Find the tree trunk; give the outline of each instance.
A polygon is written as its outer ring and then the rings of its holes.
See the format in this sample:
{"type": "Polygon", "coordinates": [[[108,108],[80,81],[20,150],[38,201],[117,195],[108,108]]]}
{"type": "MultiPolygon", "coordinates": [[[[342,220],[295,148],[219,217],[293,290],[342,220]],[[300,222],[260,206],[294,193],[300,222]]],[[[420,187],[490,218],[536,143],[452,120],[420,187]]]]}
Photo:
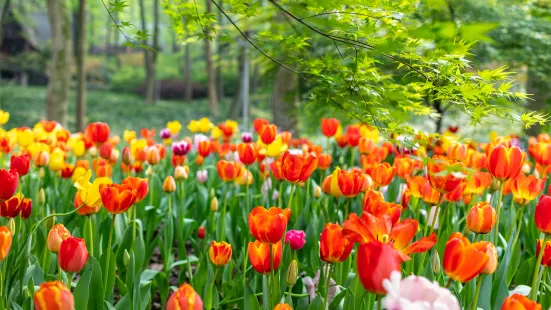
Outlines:
{"type": "Polygon", "coordinates": [[[157,98],[159,97],[157,93],[156,76],[156,72],[157,56],[159,52],[159,46],[158,42],[159,34],[159,0],[154,0],[154,19],[153,42],[153,47],[154,51],[150,51],[151,58],[150,65],[150,77],[149,81],[148,88],[151,88],[152,98],[151,104],[155,104],[157,98]]]}
{"type": "Polygon", "coordinates": [[[51,32],[51,47],[52,57],[49,65],[48,72],[47,107],[47,118],[50,120],[56,120],[66,127],[67,100],[69,93],[72,69],[71,64],[71,45],[71,27],[69,17],[69,11],[65,0],[47,0],[48,14],[51,32]]]}
{"type": "MultiPolygon", "coordinates": [[[[548,110],[548,105],[551,101],[551,90],[547,84],[539,78],[536,71],[529,68],[527,71],[527,81],[526,90],[528,94],[532,94],[531,99],[533,100],[528,100],[527,105],[527,109],[530,111],[538,111],[542,112],[548,110]]],[[[542,128],[539,124],[535,124],[526,130],[528,135],[535,136],[541,132],[542,128]]]]}
{"type": "Polygon", "coordinates": [[[298,76],[294,73],[282,67],[279,67],[277,73],[275,85],[271,97],[271,102],[273,117],[273,121],[276,125],[284,130],[292,130],[296,132],[298,124],[297,113],[296,108],[297,110],[299,102],[298,89],[298,76]]]}
{"type": "MultiPolygon", "coordinates": [[[[221,64],[226,53],[227,47],[226,43],[222,44],[221,41],[222,31],[219,31],[217,38],[217,61],[215,65],[216,69],[216,77],[217,93],[217,97],[221,99],[224,98],[224,86],[222,72],[222,66],[221,64]]],[[[220,10],[217,10],[217,19],[219,22],[220,28],[224,30],[224,22],[227,20],[223,16],[220,10]]],[[[223,0],[219,0],[219,6],[223,8],[223,0]]],[[[207,0],[209,3],[211,1],[207,0]]]]}
{"type": "Polygon", "coordinates": [[[185,94],[184,92],[185,101],[189,103],[192,101],[193,95],[193,91],[191,77],[191,57],[190,44],[186,42],[184,54],[185,52],[184,59],[184,72],[185,94]]]}
{"type": "Polygon", "coordinates": [[[77,51],[76,55],[77,65],[77,77],[78,81],[77,88],[76,117],[76,130],[84,133],[86,106],[86,73],[85,68],[86,46],[86,0],[79,0],[78,18],[77,37],[77,51]]]}
{"type": "MultiPolygon", "coordinates": [[[[211,114],[215,118],[219,116],[218,99],[217,93],[218,91],[216,84],[216,77],[215,66],[212,57],[212,50],[211,43],[208,37],[208,33],[207,32],[204,42],[205,56],[206,60],[208,83],[208,87],[209,109],[211,114]]],[[[207,13],[212,13],[212,4],[210,0],[206,0],[207,13]]]]}
{"type": "MultiPolygon", "coordinates": [[[[148,85],[150,84],[149,81],[151,78],[151,67],[150,62],[151,64],[150,54],[148,50],[144,48],[144,66],[146,75],[145,82],[145,98],[146,104],[152,104],[154,96],[153,88],[149,88],[148,85]]],[[[146,31],[147,29],[145,15],[144,0],[139,0],[140,12],[140,16],[142,27],[142,31],[146,31]]],[[[148,45],[147,40],[143,40],[141,44],[148,45]]]]}
{"type": "Polygon", "coordinates": [[[95,17],[94,10],[90,10],[89,15],[89,27],[86,28],[89,30],[89,34],[88,37],[91,43],[88,48],[88,51],[91,53],[94,49],[95,44],[94,43],[96,42],[95,21],[95,17]]]}
{"type": "Polygon", "coordinates": [[[0,17],[0,49],[2,46],[3,38],[3,34],[4,22],[5,24],[7,19],[9,8],[10,8],[11,0],[6,0],[2,9],[2,11],[0,17]]]}

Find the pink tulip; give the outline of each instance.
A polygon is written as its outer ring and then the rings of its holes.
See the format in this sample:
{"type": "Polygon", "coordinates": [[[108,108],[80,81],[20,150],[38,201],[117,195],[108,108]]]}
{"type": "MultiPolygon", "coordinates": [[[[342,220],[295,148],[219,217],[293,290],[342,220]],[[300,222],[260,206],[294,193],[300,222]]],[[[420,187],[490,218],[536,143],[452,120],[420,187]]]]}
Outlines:
{"type": "Polygon", "coordinates": [[[286,233],[285,238],[285,244],[289,243],[292,250],[300,250],[304,245],[306,241],[305,238],[306,236],[304,231],[300,230],[290,230],[286,233]]]}

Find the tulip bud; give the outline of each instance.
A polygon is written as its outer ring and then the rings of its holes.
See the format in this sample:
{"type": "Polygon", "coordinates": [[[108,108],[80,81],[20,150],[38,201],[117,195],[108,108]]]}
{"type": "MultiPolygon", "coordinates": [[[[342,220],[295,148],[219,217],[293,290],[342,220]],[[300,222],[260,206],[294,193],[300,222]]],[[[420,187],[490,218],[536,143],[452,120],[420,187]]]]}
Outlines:
{"type": "Polygon", "coordinates": [[[218,209],[218,199],[215,197],[213,197],[210,204],[210,209],[212,212],[216,212],[218,209]]]}
{"type": "Polygon", "coordinates": [[[61,242],[61,245],[58,254],[58,263],[62,270],[73,273],[79,272],[83,269],[87,262],[89,255],[84,239],[72,237],[69,237],[61,242]]]}
{"type": "Polygon", "coordinates": [[[187,179],[188,177],[189,171],[189,167],[187,166],[177,166],[175,169],[174,173],[174,177],[176,180],[187,179]]]}
{"type": "Polygon", "coordinates": [[[209,196],[212,197],[216,196],[215,195],[215,191],[212,187],[209,193],[209,196]]]}
{"type": "Polygon", "coordinates": [[[125,249],[123,255],[123,260],[124,266],[128,266],[130,260],[130,256],[127,250],[128,249],[125,249]]]}
{"type": "Polygon", "coordinates": [[[206,227],[202,226],[198,228],[197,233],[197,237],[200,239],[204,239],[206,234],[205,229],[205,228],[206,227]]]}
{"type": "MultiPolygon", "coordinates": [[[[48,219],[46,222],[46,229],[49,230],[54,226],[55,222],[55,217],[53,216],[49,218],[48,219]]],[[[55,211],[52,211],[52,214],[55,214],[55,211]]]]}
{"type": "Polygon", "coordinates": [[[525,174],[529,174],[531,170],[531,168],[529,164],[528,163],[524,163],[522,166],[521,171],[522,172],[525,174]]]}
{"type": "Polygon", "coordinates": [[[122,155],[122,162],[127,165],[131,165],[133,162],[133,158],[132,153],[129,147],[125,147],[123,150],[122,155]]]}
{"type": "Polygon", "coordinates": [[[171,193],[175,191],[176,190],[176,186],[174,178],[171,176],[167,176],[164,181],[163,184],[163,191],[169,193],[171,193]]]}
{"type": "Polygon", "coordinates": [[[321,197],[322,193],[321,187],[319,186],[315,186],[313,194],[315,198],[317,198],[321,197]]]}
{"type": "Polygon", "coordinates": [[[39,169],[39,174],[41,178],[44,178],[45,174],[45,170],[42,168],[39,169]]]}
{"type": "Polygon", "coordinates": [[[16,228],[14,219],[12,218],[10,218],[8,222],[8,228],[9,230],[12,234],[13,236],[15,233],[15,228],[16,228]]]}
{"type": "Polygon", "coordinates": [[[45,151],[39,151],[35,158],[35,165],[39,167],[42,167],[48,165],[49,161],[49,153],[45,151]]]}
{"type": "Polygon", "coordinates": [[[440,273],[441,269],[440,257],[439,256],[438,251],[434,251],[432,258],[432,269],[433,273],[440,273]]]}
{"type": "Polygon", "coordinates": [[[298,276],[298,265],[296,260],[293,260],[289,266],[287,271],[286,278],[286,283],[288,287],[292,287],[296,284],[298,276]]]}
{"type": "Polygon", "coordinates": [[[153,174],[153,170],[150,165],[145,172],[147,176],[152,176],[153,174]]]}
{"type": "Polygon", "coordinates": [[[489,258],[484,268],[481,272],[483,274],[492,274],[496,271],[498,264],[498,256],[496,248],[492,243],[488,242],[483,242],[487,244],[486,255],[487,253],[489,258]]]}
{"type": "Polygon", "coordinates": [[[120,153],[118,149],[113,149],[111,153],[111,155],[109,159],[110,162],[113,163],[113,164],[117,162],[120,156],[120,153]]]}
{"type": "Polygon", "coordinates": [[[38,196],[38,201],[39,205],[44,205],[46,197],[45,196],[45,192],[43,188],[42,187],[39,191],[38,196]]]}
{"type": "Polygon", "coordinates": [[[199,154],[196,158],[196,164],[199,166],[203,165],[204,161],[204,157],[200,155],[199,154]]]}
{"type": "Polygon", "coordinates": [[[92,158],[97,157],[98,153],[98,149],[94,146],[91,146],[93,147],[90,147],[88,151],[90,155],[92,158]]]}
{"type": "Polygon", "coordinates": [[[67,230],[63,224],[55,224],[50,230],[48,234],[47,241],[47,247],[49,251],[56,253],[58,253],[60,249],[62,241],[66,240],[67,239],[72,236],[68,230],[67,230]]]}

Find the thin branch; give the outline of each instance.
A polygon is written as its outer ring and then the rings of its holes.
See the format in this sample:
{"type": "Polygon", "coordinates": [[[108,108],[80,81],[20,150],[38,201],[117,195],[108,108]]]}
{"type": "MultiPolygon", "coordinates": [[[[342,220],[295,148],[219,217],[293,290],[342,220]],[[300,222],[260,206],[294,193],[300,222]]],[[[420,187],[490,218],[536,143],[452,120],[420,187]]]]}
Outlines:
{"type": "Polygon", "coordinates": [[[122,30],[119,26],[109,10],[106,5],[104,1],[105,0],[101,0],[104,7],[108,13],[109,15],[116,27],[125,38],[130,45],[134,46],[134,42],[133,44],[130,39],[122,30]]]}
{"type": "Polygon", "coordinates": [[[197,22],[202,30],[203,33],[206,38],[208,38],[207,32],[206,31],[203,27],[200,21],[201,18],[200,17],[196,0],[193,0],[197,17],[197,22]]]}
{"type": "MultiPolygon", "coordinates": [[[[337,14],[350,15],[356,15],[360,16],[367,17],[379,20],[381,19],[381,17],[377,17],[367,14],[360,13],[354,12],[337,11],[333,11],[331,12],[324,12],[304,17],[300,18],[300,20],[303,20],[317,17],[321,16],[337,14]]],[[[390,16],[387,18],[390,18],[396,20],[401,20],[390,16]]]]}

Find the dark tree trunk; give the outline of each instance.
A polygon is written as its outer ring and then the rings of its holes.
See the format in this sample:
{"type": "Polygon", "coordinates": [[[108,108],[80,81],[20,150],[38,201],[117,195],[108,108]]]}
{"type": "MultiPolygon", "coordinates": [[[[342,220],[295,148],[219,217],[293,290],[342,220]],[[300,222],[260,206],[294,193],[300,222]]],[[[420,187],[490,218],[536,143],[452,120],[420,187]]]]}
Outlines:
{"type": "Polygon", "coordinates": [[[299,104],[298,87],[298,76],[294,73],[282,67],[279,67],[277,73],[275,85],[271,97],[271,103],[273,116],[273,120],[276,125],[284,130],[292,130],[296,132],[298,126],[297,109],[299,104]]]}
{"type": "MultiPolygon", "coordinates": [[[[146,49],[144,49],[144,66],[146,75],[145,84],[145,100],[146,104],[150,104],[154,101],[154,96],[153,87],[150,87],[151,75],[151,59],[149,51],[146,49]]],[[[140,12],[140,16],[142,27],[142,32],[147,30],[145,14],[144,0],[139,0],[140,12]]],[[[141,44],[148,45],[147,40],[143,40],[141,44]]]]}
{"type": "MultiPolygon", "coordinates": [[[[212,50],[211,43],[208,37],[208,33],[207,32],[204,42],[205,55],[207,71],[208,81],[208,87],[209,109],[211,114],[216,118],[219,114],[218,102],[218,98],[217,94],[218,90],[216,84],[216,73],[215,66],[212,55],[212,50]]],[[[206,0],[207,13],[212,13],[212,4],[210,0],[206,0]]]]}
{"type": "Polygon", "coordinates": [[[186,43],[185,47],[184,56],[184,69],[185,91],[184,95],[185,101],[189,103],[190,102],[192,101],[193,93],[191,77],[191,57],[190,44],[186,43]]]}
{"type": "Polygon", "coordinates": [[[78,81],[77,88],[76,117],[76,130],[84,133],[86,108],[86,73],[85,68],[86,46],[86,0],[79,0],[77,36],[77,50],[76,54],[77,66],[77,77],[78,81]]]}
{"type": "Polygon", "coordinates": [[[159,38],[159,0],[154,0],[154,18],[153,41],[153,46],[154,51],[150,51],[151,58],[150,67],[150,78],[148,87],[152,88],[151,91],[153,95],[153,99],[151,103],[155,105],[156,99],[160,96],[156,96],[157,92],[156,77],[156,72],[157,56],[159,52],[159,46],[158,42],[159,38]]]}
{"type": "Polygon", "coordinates": [[[0,48],[2,47],[3,37],[3,33],[4,23],[6,23],[6,21],[8,14],[9,8],[11,4],[11,0],[5,0],[4,7],[3,5],[2,11],[0,17],[0,48]]]}

